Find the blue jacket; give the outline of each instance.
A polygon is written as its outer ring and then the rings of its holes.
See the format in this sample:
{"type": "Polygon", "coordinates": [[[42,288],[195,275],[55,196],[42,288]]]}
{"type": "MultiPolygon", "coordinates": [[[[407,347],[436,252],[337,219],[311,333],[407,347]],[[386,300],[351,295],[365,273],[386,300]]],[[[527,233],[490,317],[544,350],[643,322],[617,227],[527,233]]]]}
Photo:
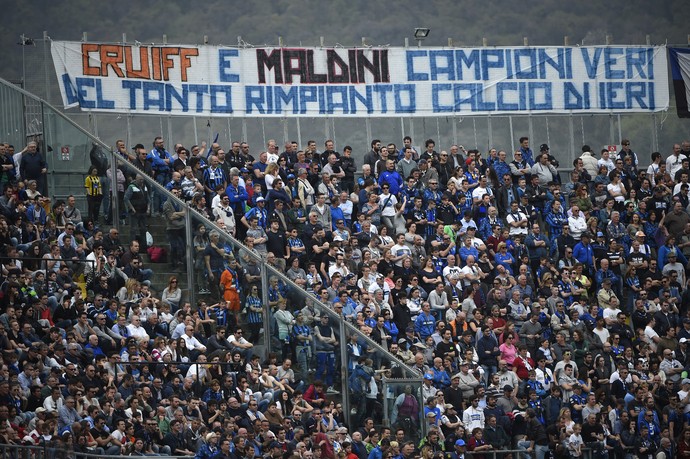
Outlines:
{"type": "Polygon", "coordinates": [[[423,340],[430,336],[434,333],[435,327],[435,320],[432,314],[430,312],[427,316],[423,311],[417,317],[415,321],[415,331],[419,336],[423,340]]]}
{"type": "Polygon", "coordinates": [[[592,264],[592,260],[594,253],[591,244],[586,246],[581,242],[575,245],[573,252],[573,256],[581,263],[589,267],[593,267],[592,264]]]}
{"type": "Polygon", "coordinates": [[[605,272],[599,268],[595,275],[596,284],[598,288],[600,288],[604,279],[610,279],[613,285],[617,285],[620,280],[616,274],[612,271],[610,269],[605,272]]]}
{"type": "Polygon", "coordinates": [[[451,382],[450,377],[445,369],[438,370],[435,367],[432,369],[433,373],[433,379],[434,385],[438,388],[445,388],[450,386],[451,382]]]}
{"type": "Polygon", "coordinates": [[[380,446],[376,446],[369,454],[367,459],[383,459],[383,455],[380,446]]]}
{"type": "Polygon", "coordinates": [[[243,211],[247,200],[250,198],[244,186],[238,185],[236,189],[232,184],[227,187],[225,191],[233,208],[237,208],[238,205],[241,205],[243,211]]]}
{"type": "Polygon", "coordinates": [[[402,177],[400,175],[397,171],[390,171],[386,170],[380,174],[378,182],[381,187],[384,183],[388,183],[390,187],[390,193],[397,196],[402,187],[403,183],[402,177]]]}
{"type": "Polygon", "coordinates": [[[510,166],[504,161],[497,160],[493,163],[493,167],[500,182],[502,183],[503,177],[506,174],[511,175],[510,170],[510,166]]]}
{"type": "Polygon", "coordinates": [[[171,159],[170,153],[165,150],[161,152],[153,148],[148,154],[146,159],[151,161],[152,169],[157,172],[164,172],[170,170],[169,165],[165,163],[165,159],[171,159]]]}
{"type": "Polygon", "coordinates": [[[547,256],[548,252],[548,242],[545,237],[541,234],[537,235],[531,233],[526,237],[525,243],[528,248],[529,256],[531,259],[535,259],[547,256]],[[547,246],[543,247],[536,247],[535,244],[538,241],[542,241],[547,242],[547,246]]]}
{"type": "MultiPolygon", "coordinates": [[[[535,162],[533,158],[533,153],[531,148],[524,149],[523,147],[520,147],[520,150],[522,153],[523,160],[527,161],[527,162],[530,166],[534,166],[535,162]]],[[[498,178],[501,179],[501,177],[498,178]]]]}

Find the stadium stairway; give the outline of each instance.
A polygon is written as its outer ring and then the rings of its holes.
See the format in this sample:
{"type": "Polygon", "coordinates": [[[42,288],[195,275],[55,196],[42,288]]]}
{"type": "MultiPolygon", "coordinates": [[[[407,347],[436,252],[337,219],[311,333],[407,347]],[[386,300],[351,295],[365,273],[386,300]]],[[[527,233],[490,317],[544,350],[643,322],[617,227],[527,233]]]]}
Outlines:
{"type": "Polygon", "coordinates": [[[165,220],[162,216],[156,217],[151,216],[148,221],[148,230],[151,234],[154,242],[154,246],[164,248],[167,254],[165,262],[159,263],[152,263],[148,253],[141,252],[146,268],[152,269],[154,273],[151,278],[151,287],[158,295],[162,294],[163,290],[168,284],[170,276],[176,276],[178,283],[178,287],[182,289],[182,298],[181,302],[188,301],[190,297],[189,287],[187,281],[186,266],[180,267],[174,269],[172,266],[171,254],[169,241],[165,230],[166,226],[165,220]]]}

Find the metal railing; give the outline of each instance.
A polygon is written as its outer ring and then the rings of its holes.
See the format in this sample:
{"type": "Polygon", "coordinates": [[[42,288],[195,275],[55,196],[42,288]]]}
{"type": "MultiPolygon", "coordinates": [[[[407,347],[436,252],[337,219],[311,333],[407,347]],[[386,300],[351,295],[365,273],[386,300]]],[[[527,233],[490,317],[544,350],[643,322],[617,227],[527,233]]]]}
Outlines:
{"type": "MultiPolygon", "coordinates": [[[[101,459],[105,456],[99,454],[75,451],[74,446],[66,443],[60,444],[57,440],[47,444],[45,443],[39,446],[14,445],[10,444],[0,444],[0,456],[4,459],[63,459],[80,458],[87,459],[91,458],[96,459],[101,459]]],[[[162,459],[176,459],[187,458],[190,456],[166,456],[157,454],[156,456],[162,459]]],[[[128,458],[132,456],[119,455],[113,456],[108,454],[108,458],[128,458]]]]}
{"type": "MultiPolygon", "coordinates": [[[[286,286],[293,295],[292,307],[313,305],[320,313],[329,316],[338,340],[333,365],[339,362],[340,367],[331,370],[331,356],[327,357],[327,367],[323,376],[334,384],[339,383],[346,415],[349,419],[348,364],[351,364],[347,346],[352,340],[366,347],[373,359],[378,363],[385,361],[397,361],[394,357],[355,327],[341,319],[329,306],[322,303],[288,279],[283,273],[266,264],[263,257],[247,248],[217,225],[182,200],[174,196],[163,186],[116,153],[107,145],[50,104],[0,78],[0,94],[6,94],[11,97],[19,93],[24,99],[40,106],[43,130],[43,146],[41,153],[46,154],[49,145],[52,149],[51,155],[61,155],[64,146],[69,147],[70,154],[69,159],[59,162],[54,158],[47,160],[51,177],[63,172],[72,174],[77,170],[84,170],[90,163],[91,152],[99,150],[108,157],[110,171],[116,171],[119,167],[128,176],[141,176],[149,193],[156,193],[165,200],[172,200],[185,214],[185,257],[189,301],[194,305],[199,297],[196,275],[194,246],[192,242],[197,225],[204,225],[209,231],[214,230],[220,235],[221,243],[237,256],[241,251],[258,266],[260,273],[260,287],[263,305],[269,304],[269,278],[275,277],[286,286]]],[[[273,327],[273,316],[269,306],[264,306],[261,340],[254,344],[264,351],[264,356],[271,352],[276,344],[273,337],[278,333],[273,327]]],[[[113,226],[120,230],[119,215],[120,211],[117,192],[112,192],[110,197],[112,201],[112,216],[113,226]]],[[[421,388],[421,378],[401,361],[397,365],[405,378],[418,379],[421,388]]],[[[25,115],[21,113],[0,111],[0,127],[5,119],[25,115]]],[[[131,217],[128,227],[132,237],[135,231],[135,218],[131,217]]],[[[321,363],[316,364],[316,377],[321,369],[321,363]]],[[[143,216],[144,222],[150,217],[143,216]]]]}

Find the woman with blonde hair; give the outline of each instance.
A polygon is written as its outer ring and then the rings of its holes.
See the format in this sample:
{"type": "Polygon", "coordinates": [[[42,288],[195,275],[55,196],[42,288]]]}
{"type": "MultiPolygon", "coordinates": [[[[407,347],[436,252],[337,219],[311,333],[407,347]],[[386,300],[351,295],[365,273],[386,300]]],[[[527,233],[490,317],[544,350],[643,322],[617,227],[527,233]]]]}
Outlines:
{"type": "Polygon", "coordinates": [[[128,303],[137,302],[139,299],[139,293],[141,289],[141,285],[137,280],[133,278],[128,278],[124,285],[117,293],[117,298],[120,304],[124,304],[128,303]]]}
{"type": "Polygon", "coordinates": [[[599,220],[595,217],[590,217],[587,221],[587,231],[594,236],[599,232],[598,221],[599,220]]]}
{"type": "Polygon", "coordinates": [[[273,189],[273,181],[279,177],[279,167],[277,163],[269,163],[266,168],[265,173],[265,180],[267,191],[273,189]]]}

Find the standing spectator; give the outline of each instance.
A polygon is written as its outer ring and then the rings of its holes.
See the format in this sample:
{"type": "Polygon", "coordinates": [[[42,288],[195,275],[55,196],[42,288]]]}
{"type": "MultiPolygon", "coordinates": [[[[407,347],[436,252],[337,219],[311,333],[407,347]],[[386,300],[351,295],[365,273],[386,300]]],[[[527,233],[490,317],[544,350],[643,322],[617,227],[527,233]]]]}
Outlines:
{"type": "MultiPolygon", "coordinates": [[[[157,135],[153,142],[153,148],[148,154],[146,158],[151,164],[155,180],[162,186],[170,182],[173,162],[173,158],[165,148],[163,138],[157,135]]],[[[165,198],[160,192],[153,190],[153,201],[152,216],[158,216],[162,206],[162,202],[165,198]]]]}
{"type": "MultiPolygon", "coordinates": [[[[88,209],[88,218],[96,224],[98,223],[100,206],[103,199],[103,190],[101,184],[101,180],[99,176],[97,167],[91,166],[88,175],[85,180],[85,184],[88,209]]],[[[74,224],[79,223],[73,221],[74,224]]]]}
{"type": "Polygon", "coordinates": [[[33,141],[28,143],[25,149],[20,152],[21,158],[19,168],[20,177],[24,181],[31,180],[35,180],[38,186],[38,190],[42,195],[46,196],[46,184],[44,179],[47,172],[47,164],[39,151],[38,153],[38,144],[33,141]]]}

